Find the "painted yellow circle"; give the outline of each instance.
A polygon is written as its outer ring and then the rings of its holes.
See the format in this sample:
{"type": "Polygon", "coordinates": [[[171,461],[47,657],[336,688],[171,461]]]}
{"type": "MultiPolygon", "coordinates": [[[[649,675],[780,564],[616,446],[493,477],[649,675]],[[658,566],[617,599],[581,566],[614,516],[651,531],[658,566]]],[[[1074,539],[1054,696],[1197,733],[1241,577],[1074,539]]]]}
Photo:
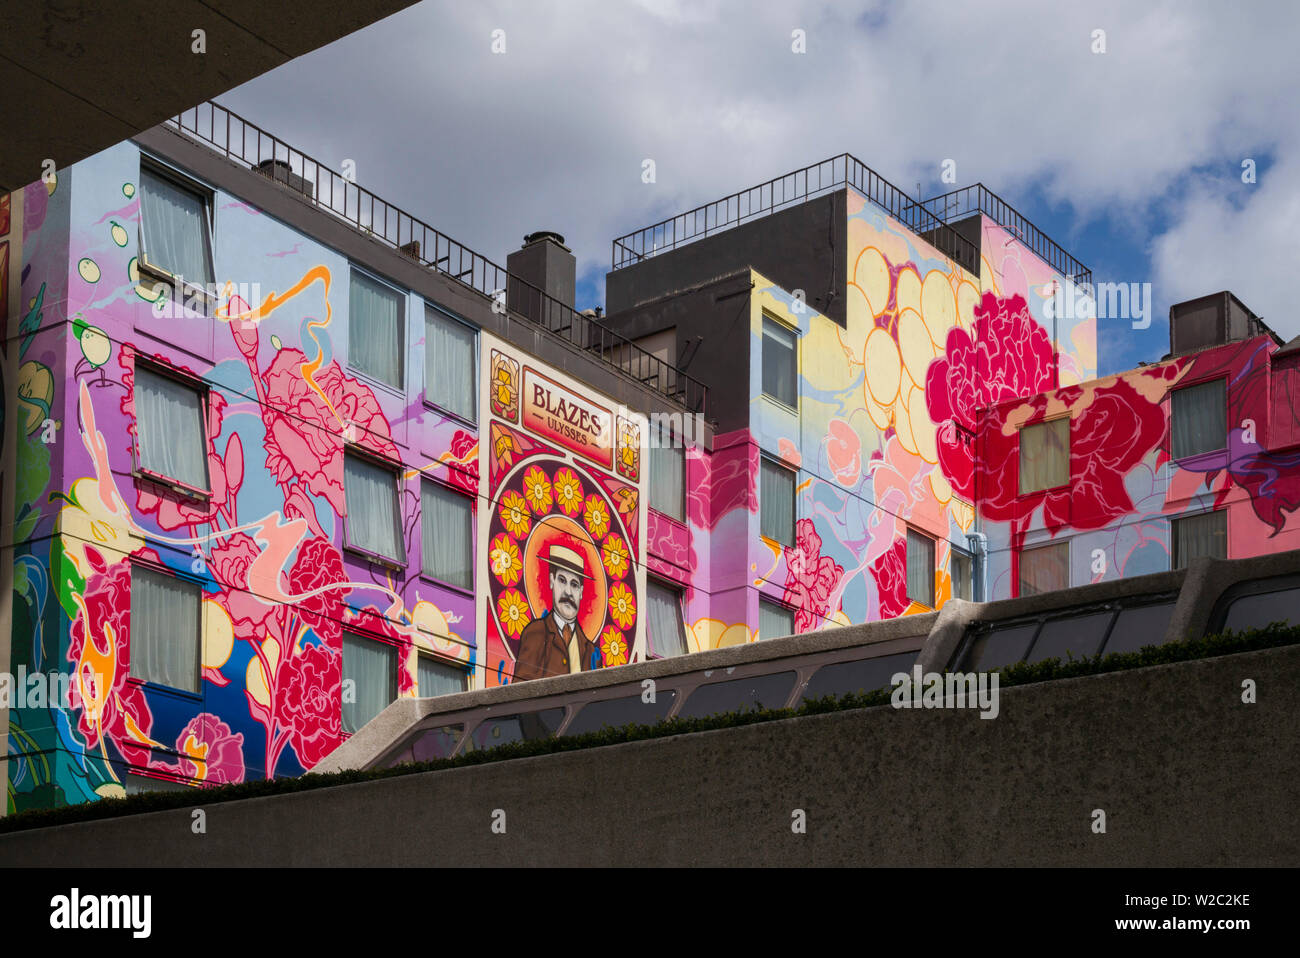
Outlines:
{"type": "Polygon", "coordinates": [[[939,350],[943,350],[947,332],[956,323],[956,300],[947,277],[939,270],[932,270],[927,275],[923,283],[921,296],[922,314],[931,338],[939,350]]]}
{"type": "Polygon", "coordinates": [[[203,643],[203,668],[221,669],[226,663],[232,653],[234,640],[232,623],[226,610],[213,600],[204,600],[203,605],[205,616],[203,643]]]}
{"type": "Polygon", "coordinates": [[[125,229],[120,224],[113,224],[110,232],[113,240],[119,247],[124,247],[127,243],[128,239],[128,235],[125,229]]]}
{"type": "Polygon", "coordinates": [[[83,354],[96,368],[101,366],[109,359],[111,352],[111,344],[109,339],[103,331],[96,327],[88,326],[82,330],[79,339],[83,354]]]}
{"type": "Polygon", "coordinates": [[[876,327],[867,335],[865,349],[865,359],[866,381],[872,397],[880,404],[886,406],[890,404],[897,398],[901,377],[901,362],[897,346],[886,330],[876,327]]]}
{"type": "Polygon", "coordinates": [[[909,394],[909,417],[912,427],[912,434],[917,447],[917,453],[928,463],[937,463],[937,447],[935,427],[929,416],[923,389],[912,389],[909,394]]]}
{"type": "Polygon", "coordinates": [[[867,299],[873,318],[885,310],[888,301],[890,277],[888,267],[882,254],[874,246],[864,250],[858,258],[855,273],[855,281],[867,299]]]}
{"type": "MultiPolygon", "coordinates": [[[[910,396],[905,396],[903,400],[894,405],[895,427],[900,443],[906,451],[915,455],[917,451],[916,444],[913,436],[910,415],[910,396]]],[[[909,393],[909,389],[904,389],[904,394],[909,393]]]]}
{"type": "Polygon", "coordinates": [[[899,312],[905,309],[910,309],[921,312],[921,281],[914,268],[909,266],[900,271],[897,282],[896,305],[899,312]]]}
{"type": "Polygon", "coordinates": [[[924,389],[926,371],[935,355],[934,344],[919,313],[908,308],[899,314],[898,339],[904,365],[913,384],[924,389]]]}
{"type": "Polygon", "coordinates": [[[78,264],[78,270],[82,278],[89,283],[97,283],[101,275],[98,265],[90,258],[82,258],[78,264]]]}
{"type": "Polygon", "coordinates": [[[135,192],[135,188],[134,184],[128,182],[128,183],[123,184],[122,191],[125,196],[129,198],[134,196],[135,192]]]}
{"type": "Polygon", "coordinates": [[[969,329],[973,327],[975,307],[980,303],[981,295],[977,287],[968,281],[963,281],[959,287],[956,296],[958,320],[963,327],[969,329]]]}
{"type": "Polygon", "coordinates": [[[888,408],[883,407],[872,398],[869,390],[864,390],[864,401],[869,417],[875,426],[882,431],[888,428],[891,422],[891,416],[888,408]]]}
{"type": "Polygon", "coordinates": [[[952,487],[946,478],[938,468],[930,472],[929,480],[936,499],[941,505],[946,504],[951,500],[953,493],[952,487]]]}

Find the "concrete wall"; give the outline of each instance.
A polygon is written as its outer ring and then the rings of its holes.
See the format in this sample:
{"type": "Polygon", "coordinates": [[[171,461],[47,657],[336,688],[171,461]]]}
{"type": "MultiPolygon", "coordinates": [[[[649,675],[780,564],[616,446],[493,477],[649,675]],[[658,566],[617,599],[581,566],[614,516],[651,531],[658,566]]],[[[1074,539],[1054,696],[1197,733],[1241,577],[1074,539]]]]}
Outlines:
{"type": "Polygon", "coordinates": [[[1295,745],[1300,726],[1290,695],[1300,681],[1300,648],[1293,647],[1004,690],[998,719],[982,720],[972,710],[897,711],[887,707],[806,718],[207,807],[205,835],[192,834],[190,809],[0,836],[0,865],[80,867],[142,865],[803,865],[1294,866],[1300,863],[1300,840],[1291,824],[1300,793],[1295,745]],[[1258,705],[1241,703],[1241,681],[1258,683],[1258,705]],[[793,809],[806,811],[807,834],[791,832],[793,809]],[[506,834],[490,830],[495,809],[506,812],[506,834]],[[1094,809],[1106,811],[1106,833],[1092,832],[1094,809]]]}
{"type": "Polygon", "coordinates": [[[685,245],[677,252],[653,256],[633,266],[610,271],[606,278],[606,298],[611,327],[623,332],[612,315],[650,299],[687,288],[749,266],[787,290],[804,289],[807,304],[843,325],[845,321],[844,277],[840,271],[846,243],[846,192],[841,190],[685,245]]]}

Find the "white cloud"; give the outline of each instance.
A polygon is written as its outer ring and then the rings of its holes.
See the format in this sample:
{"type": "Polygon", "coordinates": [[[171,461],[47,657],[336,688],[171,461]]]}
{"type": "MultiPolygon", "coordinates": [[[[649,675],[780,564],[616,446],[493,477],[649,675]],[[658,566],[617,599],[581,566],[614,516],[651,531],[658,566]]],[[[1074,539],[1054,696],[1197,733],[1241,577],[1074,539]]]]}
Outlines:
{"type": "MultiPolygon", "coordinates": [[[[219,98],[233,109],[334,166],[354,158],[359,182],[499,262],[533,229],[556,229],[566,235],[584,271],[607,270],[611,238],[845,150],[904,188],[937,192],[940,163],[952,157],[960,184],[982,181],[1013,202],[1025,182],[1040,184],[1050,199],[1072,205],[1078,228],[1103,213],[1153,244],[1162,282],[1181,284],[1180,263],[1215,261],[1243,300],[1264,312],[1293,261],[1282,263],[1281,213],[1259,203],[1294,209],[1280,183],[1260,182],[1257,197],[1238,213],[1202,184],[1167,236],[1149,237],[1149,213],[1183,192],[1192,171],[1266,152],[1280,158],[1274,173],[1280,181],[1300,151],[1293,97],[1300,75],[1293,48],[1300,16],[1296,5],[1198,3],[1046,5],[1030,0],[972,4],[910,2],[901,4],[695,2],[675,0],[460,3],[426,1],[219,98]],[[791,30],[806,30],[807,54],[791,53],[791,30]],[[507,33],[508,53],[491,54],[491,30],[507,33]],[[1106,29],[1107,53],[1091,53],[1092,30],[1106,29]],[[656,160],[657,184],[640,182],[644,158],[656,160]],[[1229,235],[1235,242],[1217,260],[1206,252],[1229,235]]],[[[1194,292],[1203,291],[1209,274],[1186,272],[1194,292]]]]}

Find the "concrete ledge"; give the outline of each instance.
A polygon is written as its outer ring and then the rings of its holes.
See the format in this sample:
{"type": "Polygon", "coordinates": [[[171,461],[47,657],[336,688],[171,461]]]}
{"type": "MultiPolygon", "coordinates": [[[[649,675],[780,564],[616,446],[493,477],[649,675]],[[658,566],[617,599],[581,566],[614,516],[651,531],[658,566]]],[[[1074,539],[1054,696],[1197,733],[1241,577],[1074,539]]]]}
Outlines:
{"type": "Polygon", "coordinates": [[[206,807],[206,834],[193,835],[189,809],[0,835],[0,866],[441,865],[597,865],[1300,866],[1300,841],[1292,820],[1300,801],[1300,718],[1291,699],[1300,682],[1300,646],[1005,689],[998,719],[982,720],[976,710],[855,710],[206,807]],[[1258,705],[1241,703],[1241,681],[1258,683],[1258,705]],[[795,808],[807,814],[806,835],[790,830],[795,808]],[[1091,830],[1096,808],[1106,813],[1106,833],[1091,830]],[[497,809],[505,813],[505,835],[490,829],[497,809]]]}

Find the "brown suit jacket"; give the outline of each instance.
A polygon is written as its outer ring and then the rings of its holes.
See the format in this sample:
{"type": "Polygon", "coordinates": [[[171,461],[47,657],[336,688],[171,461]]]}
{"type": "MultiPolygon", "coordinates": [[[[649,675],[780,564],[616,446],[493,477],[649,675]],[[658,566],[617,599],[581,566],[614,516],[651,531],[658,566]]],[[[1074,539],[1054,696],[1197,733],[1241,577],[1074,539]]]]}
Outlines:
{"type": "MultiPolygon", "coordinates": [[[[542,617],[531,621],[522,632],[513,681],[521,681],[570,673],[567,644],[555,622],[553,615],[549,611],[542,617]]],[[[594,642],[585,635],[579,624],[574,622],[580,661],[580,670],[589,670],[593,653],[596,647],[594,642]]]]}

